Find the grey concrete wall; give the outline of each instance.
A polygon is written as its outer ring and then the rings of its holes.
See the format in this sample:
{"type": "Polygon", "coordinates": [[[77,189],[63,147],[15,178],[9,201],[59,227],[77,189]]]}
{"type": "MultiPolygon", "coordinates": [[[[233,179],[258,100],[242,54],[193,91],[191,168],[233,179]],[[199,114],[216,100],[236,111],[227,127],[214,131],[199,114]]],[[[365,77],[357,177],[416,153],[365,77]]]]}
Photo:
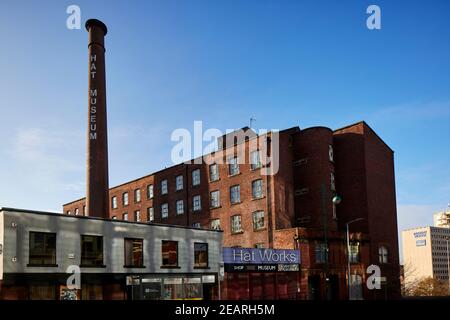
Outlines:
{"type": "Polygon", "coordinates": [[[64,273],[69,265],[80,265],[80,235],[96,235],[103,236],[104,256],[105,268],[81,268],[82,273],[128,273],[132,274],[151,273],[191,273],[218,272],[219,264],[222,260],[222,232],[197,229],[155,225],[143,223],[133,223],[122,221],[97,219],[93,218],[22,211],[18,212],[0,208],[0,221],[4,220],[4,224],[0,231],[4,236],[2,260],[4,273],[64,273]],[[57,236],[56,259],[57,267],[28,267],[29,259],[29,231],[46,232],[55,232],[57,236]],[[140,238],[144,240],[144,268],[124,268],[124,238],[140,238]],[[161,240],[171,240],[178,241],[178,254],[179,268],[173,269],[161,268],[161,240]],[[209,269],[194,269],[194,242],[208,242],[209,256],[209,269]],[[69,258],[69,254],[73,254],[73,258],[69,258]],[[17,226],[13,227],[13,221],[17,226]],[[16,262],[13,261],[16,256],[16,262]]]}

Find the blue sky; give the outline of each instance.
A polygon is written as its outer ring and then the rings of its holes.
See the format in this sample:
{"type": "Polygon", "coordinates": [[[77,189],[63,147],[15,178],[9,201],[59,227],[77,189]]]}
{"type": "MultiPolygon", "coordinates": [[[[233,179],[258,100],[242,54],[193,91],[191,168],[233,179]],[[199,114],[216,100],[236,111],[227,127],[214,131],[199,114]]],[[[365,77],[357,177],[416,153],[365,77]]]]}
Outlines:
{"type": "Polygon", "coordinates": [[[0,206],[7,206],[60,211],[63,203],[83,196],[85,191],[85,130],[87,123],[87,31],[66,29],[67,5],[80,5],[82,21],[92,17],[102,19],[108,26],[107,45],[107,94],[109,130],[110,184],[115,185],[170,165],[171,133],[176,128],[192,129],[194,120],[202,120],[205,127],[223,129],[247,126],[250,117],[256,118],[255,129],[321,125],[338,128],[363,119],[395,150],[397,193],[400,228],[432,224],[432,213],[450,203],[450,121],[450,25],[448,21],[450,1],[382,1],[378,0],[318,1],[236,1],[164,1],[2,1],[0,5],[0,38],[2,42],[0,53],[0,206]],[[379,4],[382,14],[382,29],[374,31],[366,29],[366,8],[371,4],[379,4]]]}

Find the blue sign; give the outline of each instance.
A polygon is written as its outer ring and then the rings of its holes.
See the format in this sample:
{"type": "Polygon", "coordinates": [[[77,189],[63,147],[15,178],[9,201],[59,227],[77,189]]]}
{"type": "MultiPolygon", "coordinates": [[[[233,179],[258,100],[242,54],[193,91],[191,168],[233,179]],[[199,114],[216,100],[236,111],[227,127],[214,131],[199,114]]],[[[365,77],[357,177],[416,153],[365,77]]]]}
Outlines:
{"type": "Polygon", "coordinates": [[[423,231],[419,232],[415,232],[414,235],[415,238],[419,238],[426,237],[427,232],[426,231],[423,231]]]}
{"type": "Polygon", "coordinates": [[[300,264],[300,250],[284,249],[272,249],[250,248],[223,248],[223,259],[225,264],[300,264]]]}

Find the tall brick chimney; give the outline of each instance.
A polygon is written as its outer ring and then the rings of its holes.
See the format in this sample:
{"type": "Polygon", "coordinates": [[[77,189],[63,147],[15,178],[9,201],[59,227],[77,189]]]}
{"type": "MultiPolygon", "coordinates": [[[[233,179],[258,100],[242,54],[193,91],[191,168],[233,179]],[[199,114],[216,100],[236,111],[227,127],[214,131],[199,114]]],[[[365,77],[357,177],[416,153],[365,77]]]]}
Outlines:
{"type": "Polygon", "coordinates": [[[105,55],[104,38],[107,32],[107,28],[104,23],[96,19],[89,19],[85,25],[89,35],[88,51],[89,53],[88,108],[87,157],[87,186],[86,209],[89,216],[104,218],[109,218],[109,189],[108,166],[107,125],[106,98],[105,65],[105,55]]]}

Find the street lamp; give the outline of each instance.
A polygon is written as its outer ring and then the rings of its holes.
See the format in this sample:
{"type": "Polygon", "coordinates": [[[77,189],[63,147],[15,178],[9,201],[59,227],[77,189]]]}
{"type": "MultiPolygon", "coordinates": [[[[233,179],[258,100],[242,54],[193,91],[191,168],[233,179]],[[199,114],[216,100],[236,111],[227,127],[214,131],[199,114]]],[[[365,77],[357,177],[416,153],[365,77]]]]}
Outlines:
{"type": "Polygon", "coordinates": [[[349,226],[350,224],[359,221],[364,220],[364,218],[356,218],[346,223],[346,232],[347,250],[347,254],[348,282],[348,295],[349,301],[351,296],[350,294],[350,290],[351,282],[350,284],[351,270],[350,251],[350,245],[349,226]]]}

